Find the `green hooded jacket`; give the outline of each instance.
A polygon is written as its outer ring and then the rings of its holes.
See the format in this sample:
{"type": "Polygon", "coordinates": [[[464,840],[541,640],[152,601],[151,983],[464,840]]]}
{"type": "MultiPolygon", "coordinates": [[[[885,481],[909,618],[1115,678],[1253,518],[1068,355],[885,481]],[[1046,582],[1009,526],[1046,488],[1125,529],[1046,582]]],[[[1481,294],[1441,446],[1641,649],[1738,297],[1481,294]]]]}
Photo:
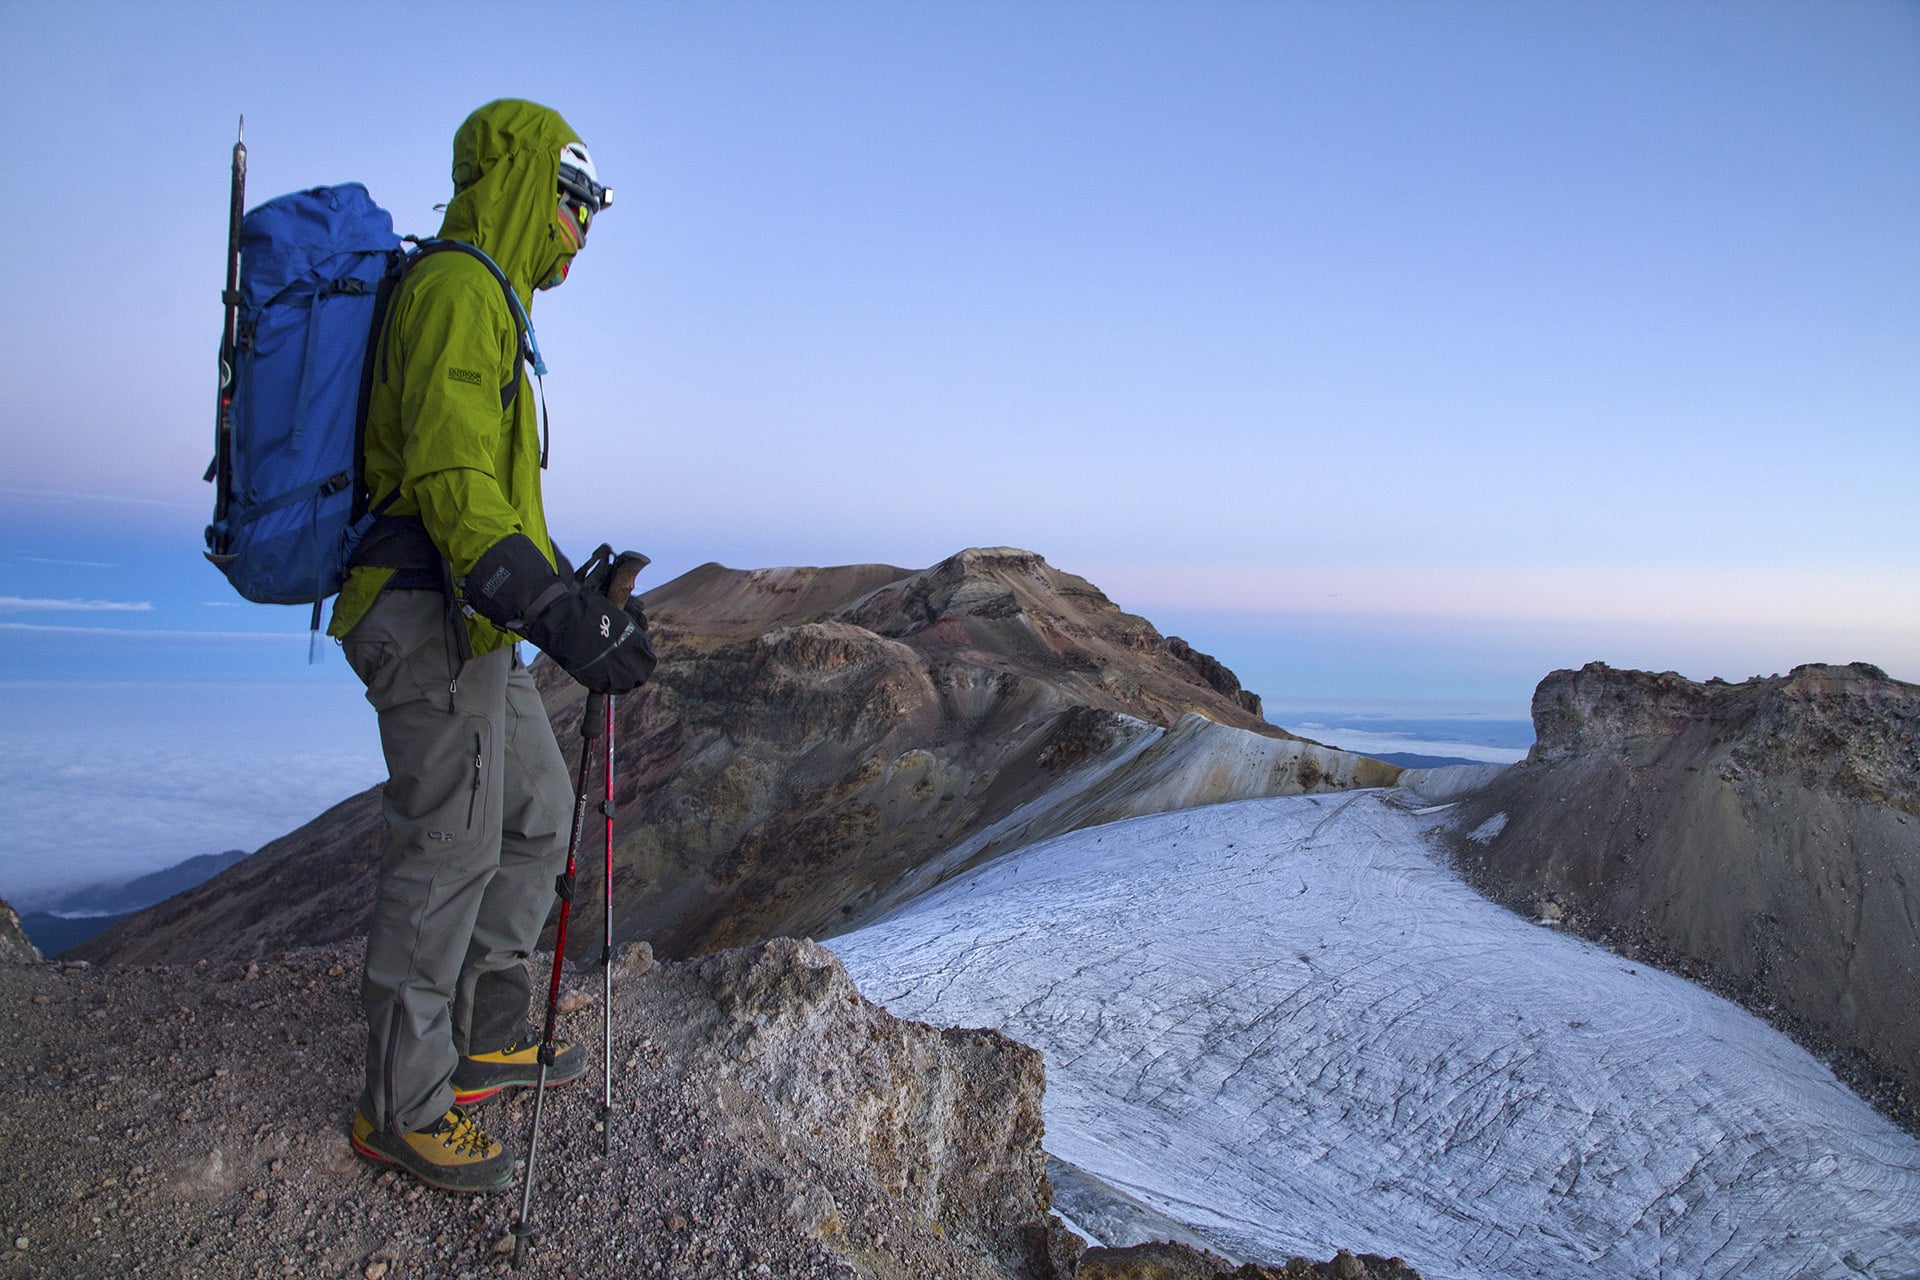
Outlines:
{"type": "MultiPolygon", "coordinates": [[[[363,472],[374,503],[399,490],[386,513],[418,516],[459,582],[484,552],[513,533],[523,533],[554,560],[540,490],[540,430],[535,396],[522,366],[516,324],[500,286],[483,263],[462,252],[431,255],[412,268],[393,298],[368,409],[363,472]],[[506,385],[519,388],[503,411],[500,392],[506,385]]],[[[574,252],[559,223],[558,174],[561,147],[579,139],[558,113],[528,101],[499,100],[477,109],[454,136],[454,193],[438,235],[477,246],[493,258],[530,312],[535,288],[561,274],[574,252]]],[[[352,568],[336,602],[328,634],[342,638],[360,621],[395,571],[365,566],[352,568]]],[[[473,654],[487,653],[516,641],[484,619],[470,614],[467,623],[473,654]]]]}

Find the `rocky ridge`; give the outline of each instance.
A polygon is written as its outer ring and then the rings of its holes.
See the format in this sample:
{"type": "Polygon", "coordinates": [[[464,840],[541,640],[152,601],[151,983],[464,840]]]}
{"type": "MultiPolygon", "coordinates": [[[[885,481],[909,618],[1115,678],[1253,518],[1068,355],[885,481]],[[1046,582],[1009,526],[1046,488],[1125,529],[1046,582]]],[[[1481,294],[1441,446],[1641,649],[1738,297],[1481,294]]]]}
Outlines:
{"type": "MultiPolygon", "coordinates": [[[[1248,797],[1392,784],[1399,769],[1293,737],[1259,718],[1259,703],[1221,663],[1112,604],[1096,587],[1029,552],[1002,548],[967,550],[921,572],[880,565],[738,571],[707,564],[645,595],[662,663],[648,687],[619,701],[615,939],[647,939],[663,956],[685,956],[780,936],[826,937],[861,925],[913,893],[986,858],[1075,827],[1145,812],[1248,797]]],[[[350,799],[194,890],[129,919],[72,953],[79,958],[141,962],[241,959],[356,937],[364,930],[381,823],[377,788],[350,799]]],[[[577,752],[581,691],[543,660],[535,666],[565,752],[577,752]]],[[[580,938],[599,939],[599,893],[575,904],[580,938]]]]}
{"type": "Polygon", "coordinates": [[[1482,891],[1519,909],[1712,985],[1797,1036],[1893,1118],[1920,1132],[1920,1020],[1914,1017],[1920,962],[1920,686],[1895,681],[1868,664],[1801,666],[1786,676],[1696,683],[1671,673],[1620,671],[1595,663],[1549,674],[1533,696],[1537,743],[1525,761],[1461,804],[1456,845],[1461,867],[1482,891]]]}
{"type": "MultiPolygon", "coordinates": [[[[587,1042],[596,1067],[583,1082],[553,1091],[545,1108],[533,1207],[535,1234],[523,1271],[509,1270],[518,1195],[458,1196],[434,1192],[353,1156],[345,1135],[358,1085],[363,1031],[354,990],[361,952],[350,942],[239,964],[92,967],[81,963],[0,964],[0,1053],[12,1080],[0,1127],[11,1165],[0,1185],[0,1277],[168,1275],[426,1277],[621,1275],[679,1280],[1061,1280],[1081,1276],[1408,1277],[1414,1273],[1346,1255],[1323,1264],[1203,1269],[1179,1253],[1180,1270],[1136,1265],[1138,1250],[1089,1250],[1051,1214],[1042,1143],[1040,1055],[995,1032],[939,1029],[894,1018],[861,997],[836,959],[816,945],[788,940],[658,964],[642,943],[622,951],[613,967],[613,1110],[601,1107],[601,977],[580,974],[564,995],[562,1034],[587,1042]]],[[[511,1095],[484,1103],[478,1113],[490,1130],[524,1154],[532,1103],[511,1095]]]]}

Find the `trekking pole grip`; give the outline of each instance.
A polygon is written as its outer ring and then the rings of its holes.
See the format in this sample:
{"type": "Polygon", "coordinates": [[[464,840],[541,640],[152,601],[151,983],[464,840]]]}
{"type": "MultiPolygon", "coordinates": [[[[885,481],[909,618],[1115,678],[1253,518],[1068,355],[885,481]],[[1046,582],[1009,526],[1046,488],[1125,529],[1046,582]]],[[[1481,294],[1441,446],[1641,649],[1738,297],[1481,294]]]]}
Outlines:
{"type": "MultiPolygon", "coordinates": [[[[616,607],[624,609],[631,595],[638,576],[650,563],[650,558],[640,552],[620,552],[613,560],[609,570],[605,594],[616,607]]],[[[599,736],[604,721],[607,694],[589,691],[583,708],[582,735],[591,738],[599,736]]],[[[611,548],[603,547],[596,555],[596,560],[611,548]]]]}
{"type": "Polygon", "coordinates": [[[606,594],[616,606],[624,608],[630,597],[639,574],[650,562],[650,558],[638,552],[622,552],[615,560],[606,594]]]}

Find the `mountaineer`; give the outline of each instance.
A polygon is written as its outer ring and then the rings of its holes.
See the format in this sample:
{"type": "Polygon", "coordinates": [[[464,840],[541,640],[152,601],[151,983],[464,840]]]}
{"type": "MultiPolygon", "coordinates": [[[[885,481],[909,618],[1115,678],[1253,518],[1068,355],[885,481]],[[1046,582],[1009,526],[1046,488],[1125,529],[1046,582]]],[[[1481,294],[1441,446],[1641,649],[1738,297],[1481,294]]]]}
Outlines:
{"type": "MultiPolygon", "coordinates": [[[[379,518],[354,559],[329,624],[376,712],[389,776],[384,793],[385,828],[362,989],[368,1028],[365,1081],[350,1134],[359,1155],[399,1166],[432,1186],[461,1191],[503,1191],[511,1182],[512,1154],[467,1112],[467,1104],[539,1079],[538,1046],[528,1027],[529,959],[552,905],[565,858],[573,789],[540,697],[515,645],[525,637],[592,691],[619,695],[642,684],[655,664],[642,611],[579,585],[549,536],[540,493],[546,434],[522,364],[533,294],[563,283],[598,214],[612,202],[585,146],[557,112],[530,102],[502,99],[475,110],[453,138],[453,187],[439,236],[460,252],[421,252],[394,292],[376,354],[364,439],[364,478],[379,518]]],[[[559,1045],[548,1083],[577,1079],[587,1065],[579,1045],[559,1045]]]]}

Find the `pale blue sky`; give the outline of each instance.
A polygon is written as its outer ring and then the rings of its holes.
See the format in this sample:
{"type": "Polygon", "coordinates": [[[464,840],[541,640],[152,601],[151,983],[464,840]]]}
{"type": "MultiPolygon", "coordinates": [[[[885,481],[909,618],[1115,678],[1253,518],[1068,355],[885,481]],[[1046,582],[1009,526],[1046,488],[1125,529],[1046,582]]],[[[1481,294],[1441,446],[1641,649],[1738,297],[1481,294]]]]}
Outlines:
{"type": "MultiPolygon", "coordinates": [[[[302,631],[301,611],[236,609],[200,560],[231,131],[246,113],[251,203],[302,185],[360,179],[410,232],[435,229],[453,128],[480,101],[511,94],[552,103],[582,132],[618,196],[569,283],[536,306],[555,433],[548,506],[564,543],[615,540],[653,553],[658,581],[712,558],[737,566],[880,560],[919,568],[967,545],[1024,545],[1225,660],[1277,704],[1352,706],[1371,698],[1520,713],[1542,674],[1590,660],[1738,679],[1808,661],[1868,660],[1920,680],[1920,5],[1913,3],[924,3],[7,6],[0,103],[11,162],[0,176],[8,521],[0,574],[0,659],[37,679],[90,677],[97,630],[302,631]],[[73,600],[152,606],[149,611],[81,611],[73,600]]],[[[188,662],[141,648],[141,675],[259,673],[212,639],[188,662]]]]}

